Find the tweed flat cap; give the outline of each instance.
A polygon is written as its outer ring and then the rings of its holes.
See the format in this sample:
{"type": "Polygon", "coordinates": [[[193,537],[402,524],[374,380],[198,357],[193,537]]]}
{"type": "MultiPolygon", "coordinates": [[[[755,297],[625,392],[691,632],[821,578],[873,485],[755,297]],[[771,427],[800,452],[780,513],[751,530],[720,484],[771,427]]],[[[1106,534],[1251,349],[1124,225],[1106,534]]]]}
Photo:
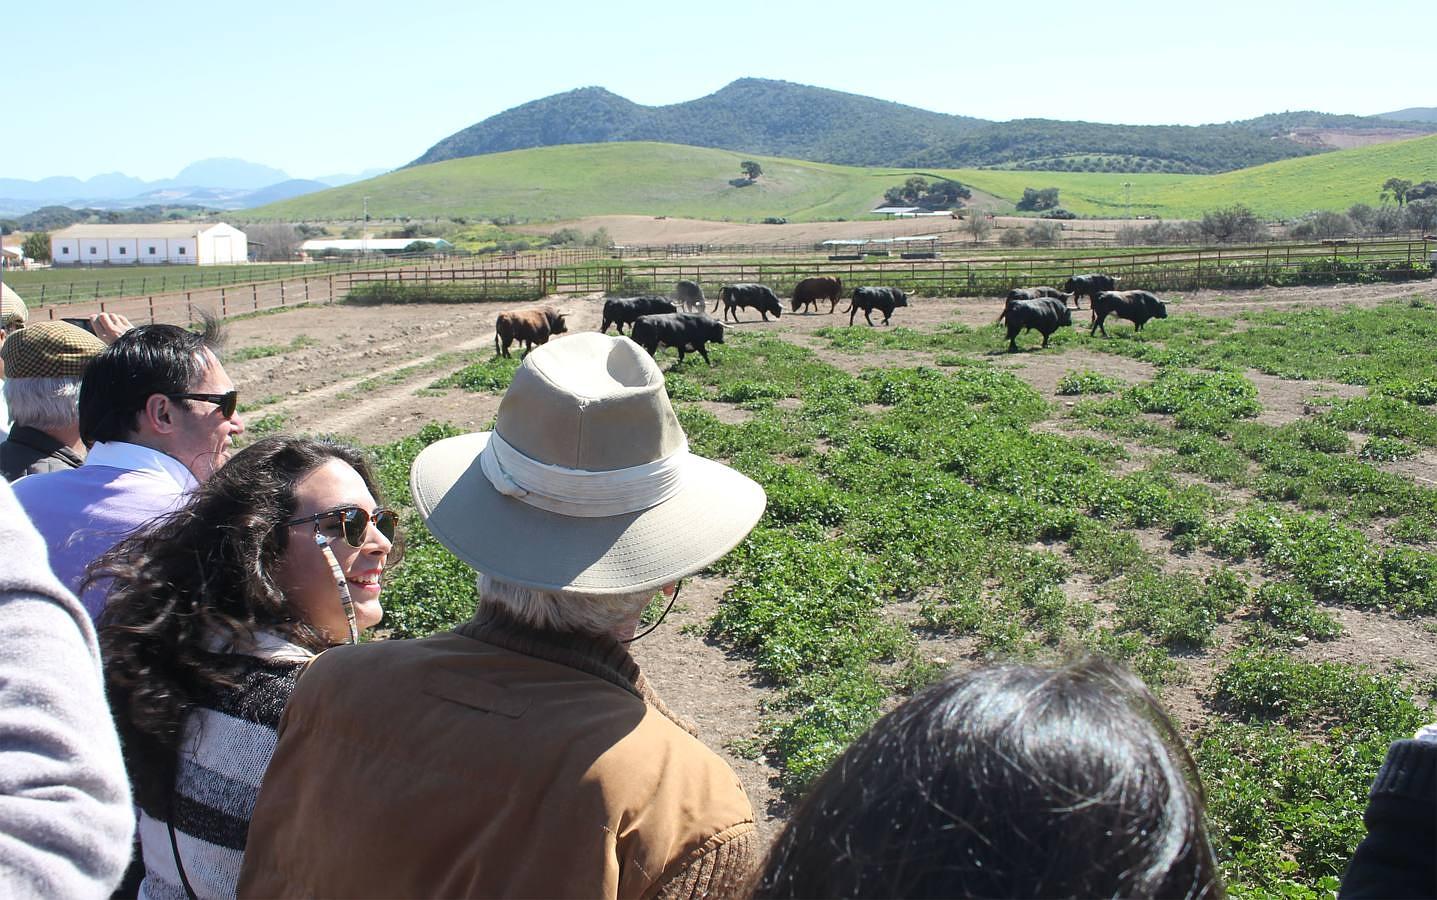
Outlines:
{"type": "Polygon", "coordinates": [[[69,323],[49,321],[31,325],[8,336],[0,347],[0,358],[4,361],[6,378],[81,378],[89,362],[105,349],[105,344],[92,334],[69,323]]]}
{"type": "Polygon", "coordinates": [[[21,298],[7,285],[0,283],[0,328],[7,328],[15,324],[22,324],[26,321],[28,314],[27,307],[21,298]]]}

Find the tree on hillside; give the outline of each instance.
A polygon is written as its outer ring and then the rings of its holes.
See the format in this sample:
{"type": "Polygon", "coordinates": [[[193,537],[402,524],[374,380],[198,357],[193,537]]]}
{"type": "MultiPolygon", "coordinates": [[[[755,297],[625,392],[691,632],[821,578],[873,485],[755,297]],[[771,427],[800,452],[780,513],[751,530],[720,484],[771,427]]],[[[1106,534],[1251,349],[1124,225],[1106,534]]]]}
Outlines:
{"type": "Polygon", "coordinates": [[[1413,186],[1412,181],[1393,177],[1386,180],[1382,187],[1381,198],[1384,202],[1390,197],[1396,202],[1399,207],[1404,205],[1407,201],[1409,193],[1413,186]]]}
{"type": "Polygon", "coordinates": [[[1053,208],[1057,206],[1059,201],[1059,188],[1053,187],[1039,190],[1025,187],[1023,195],[1016,205],[1017,210],[1030,211],[1039,211],[1053,208]]]}
{"type": "Polygon", "coordinates": [[[756,181],[762,174],[762,168],[760,164],[755,161],[749,160],[741,162],[740,167],[745,177],[752,181],[756,181]]]}
{"type": "Polygon", "coordinates": [[[1423,181],[1411,187],[1406,193],[1406,199],[1409,204],[1413,201],[1421,199],[1432,199],[1437,198],[1437,181],[1423,181]]]}
{"type": "Polygon", "coordinates": [[[960,183],[945,179],[931,183],[923,176],[909,176],[903,185],[892,187],[885,191],[884,200],[888,206],[917,206],[929,209],[948,209],[962,206],[961,200],[971,198],[971,191],[960,183]]]}
{"type": "Polygon", "coordinates": [[[47,261],[51,260],[50,237],[49,232],[33,232],[24,239],[22,246],[22,252],[24,256],[39,261],[47,261]]]}
{"type": "Polygon", "coordinates": [[[1230,207],[1205,212],[1199,224],[1199,230],[1205,238],[1218,242],[1253,242],[1262,238],[1262,224],[1251,209],[1241,204],[1236,204],[1230,207]]]}

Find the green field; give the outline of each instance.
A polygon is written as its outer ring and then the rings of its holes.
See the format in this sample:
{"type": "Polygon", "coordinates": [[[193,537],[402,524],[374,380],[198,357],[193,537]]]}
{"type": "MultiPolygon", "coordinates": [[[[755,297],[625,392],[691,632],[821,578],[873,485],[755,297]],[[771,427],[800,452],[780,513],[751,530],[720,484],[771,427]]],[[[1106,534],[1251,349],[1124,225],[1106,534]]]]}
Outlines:
{"type": "Polygon", "coordinates": [[[32,306],[90,301],[114,297],[140,296],[303,277],[315,277],[360,269],[374,269],[403,264],[403,260],[373,259],[307,263],[300,265],[286,263],[209,266],[177,265],[155,266],[56,267],[47,269],[6,270],[3,280],[32,306]]]}
{"type": "MultiPolygon", "coordinates": [[[[370,214],[387,218],[457,216],[547,221],[607,214],[667,215],[716,220],[754,221],[776,215],[798,222],[861,217],[880,202],[884,189],[901,183],[912,171],[858,168],[659,143],[616,143],[550,147],[473,157],[405,169],[369,180],[250,210],[241,215],[261,219],[307,220],[355,218],[368,197],[370,214]],[[743,159],[759,160],[765,173],[756,183],[742,188],[731,185],[743,159]]],[[[1211,209],[1242,202],[1267,218],[1288,218],[1316,209],[1344,210],[1355,203],[1378,204],[1381,185],[1389,177],[1437,181],[1437,135],[1406,141],[1330,153],[1209,176],[1033,172],[1001,170],[926,170],[926,174],[951,177],[999,199],[999,211],[1009,211],[1026,188],[1059,187],[1062,206],[1082,216],[1121,217],[1126,213],[1164,218],[1191,218],[1211,209]]]]}
{"type": "MultiPolygon", "coordinates": [[[[747,748],[777,761],[787,794],[795,797],[885,708],[948,670],[1003,658],[1051,660],[1093,652],[1121,659],[1170,702],[1181,695],[1184,731],[1204,782],[1214,842],[1235,897],[1329,897],[1363,831],[1361,810],[1388,743],[1430,720],[1437,675],[1427,661],[1402,659],[1392,646],[1422,646],[1437,625],[1437,491],[1381,466],[1437,448],[1436,305],[1418,294],[1374,309],[1271,311],[1234,318],[1175,317],[1099,340],[1064,329],[1044,356],[1125,356],[1153,365],[1152,377],[1124,378],[1074,365],[1059,381],[1060,405],[990,359],[1002,342],[1000,328],[948,322],[923,330],[832,327],[816,331],[822,353],[769,333],[737,333],[711,350],[714,366],[662,356],[669,391],[695,453],[724,460],[765,485],[769,507],[751,537],[713,568],[733,581],[707,628],[709,637],[748,660],[770,689],[763,726],[747,748]],[[1266,424],[1252,370],[1311,385],[1305,413],[1287,424],[1266,424]],[[1366,395],[1338,399],[1329,382],[1366,386],[1366,395]],[[832,354],[852,355],[863,367],[835,367],[832,354]],[[1378,631],[1393,637],[1393,645],[1369,643],[1378,631]],[[717,404],[743,415],[716,417],[717,404]],[[1344,620],[1369,629],[1350,635],[1344,620]]],[[[469,616],[474,599],[472,574],[439,546],[410,513],[408,555],[386,594],[386,624],[397,638],[423,635],[469,616]]],[[[409,462],[423,445],[453,430],[429,425],[419,435],[380,450],[386,491],[404,503],[409,462]]],[[[466,367],[433,387],[502,392],[519,361],[495,358],[466,367]]]]}

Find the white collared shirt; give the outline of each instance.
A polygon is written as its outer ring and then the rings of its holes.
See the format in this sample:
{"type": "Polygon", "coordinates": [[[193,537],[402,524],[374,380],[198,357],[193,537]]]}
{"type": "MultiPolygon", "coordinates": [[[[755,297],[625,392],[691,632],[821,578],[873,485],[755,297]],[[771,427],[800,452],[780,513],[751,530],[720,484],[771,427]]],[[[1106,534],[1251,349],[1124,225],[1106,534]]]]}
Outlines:
{"type": "Polygon", "coordinates": [[[102,466],[150,474],[172,481],[187,494],[199,486],[199,482],[185,465],[167,454],[146,446],[125,442],[97,442],[90,449],[85,461],[85,466],[102,466]]]}

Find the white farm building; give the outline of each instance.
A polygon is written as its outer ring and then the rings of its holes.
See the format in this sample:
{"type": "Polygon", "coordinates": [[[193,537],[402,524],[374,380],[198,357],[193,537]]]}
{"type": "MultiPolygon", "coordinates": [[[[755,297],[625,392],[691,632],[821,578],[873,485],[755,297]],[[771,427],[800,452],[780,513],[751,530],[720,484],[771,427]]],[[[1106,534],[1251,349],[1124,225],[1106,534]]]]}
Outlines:
{"type": "Polygon", "coordinates": [[[80,265],[187,264],[206,265],[244,263],[248,259],[246,234],[228,224],[169,223],[165,224],[77,224],[51,234],[51,257],[53,265],[80,265]]]}

